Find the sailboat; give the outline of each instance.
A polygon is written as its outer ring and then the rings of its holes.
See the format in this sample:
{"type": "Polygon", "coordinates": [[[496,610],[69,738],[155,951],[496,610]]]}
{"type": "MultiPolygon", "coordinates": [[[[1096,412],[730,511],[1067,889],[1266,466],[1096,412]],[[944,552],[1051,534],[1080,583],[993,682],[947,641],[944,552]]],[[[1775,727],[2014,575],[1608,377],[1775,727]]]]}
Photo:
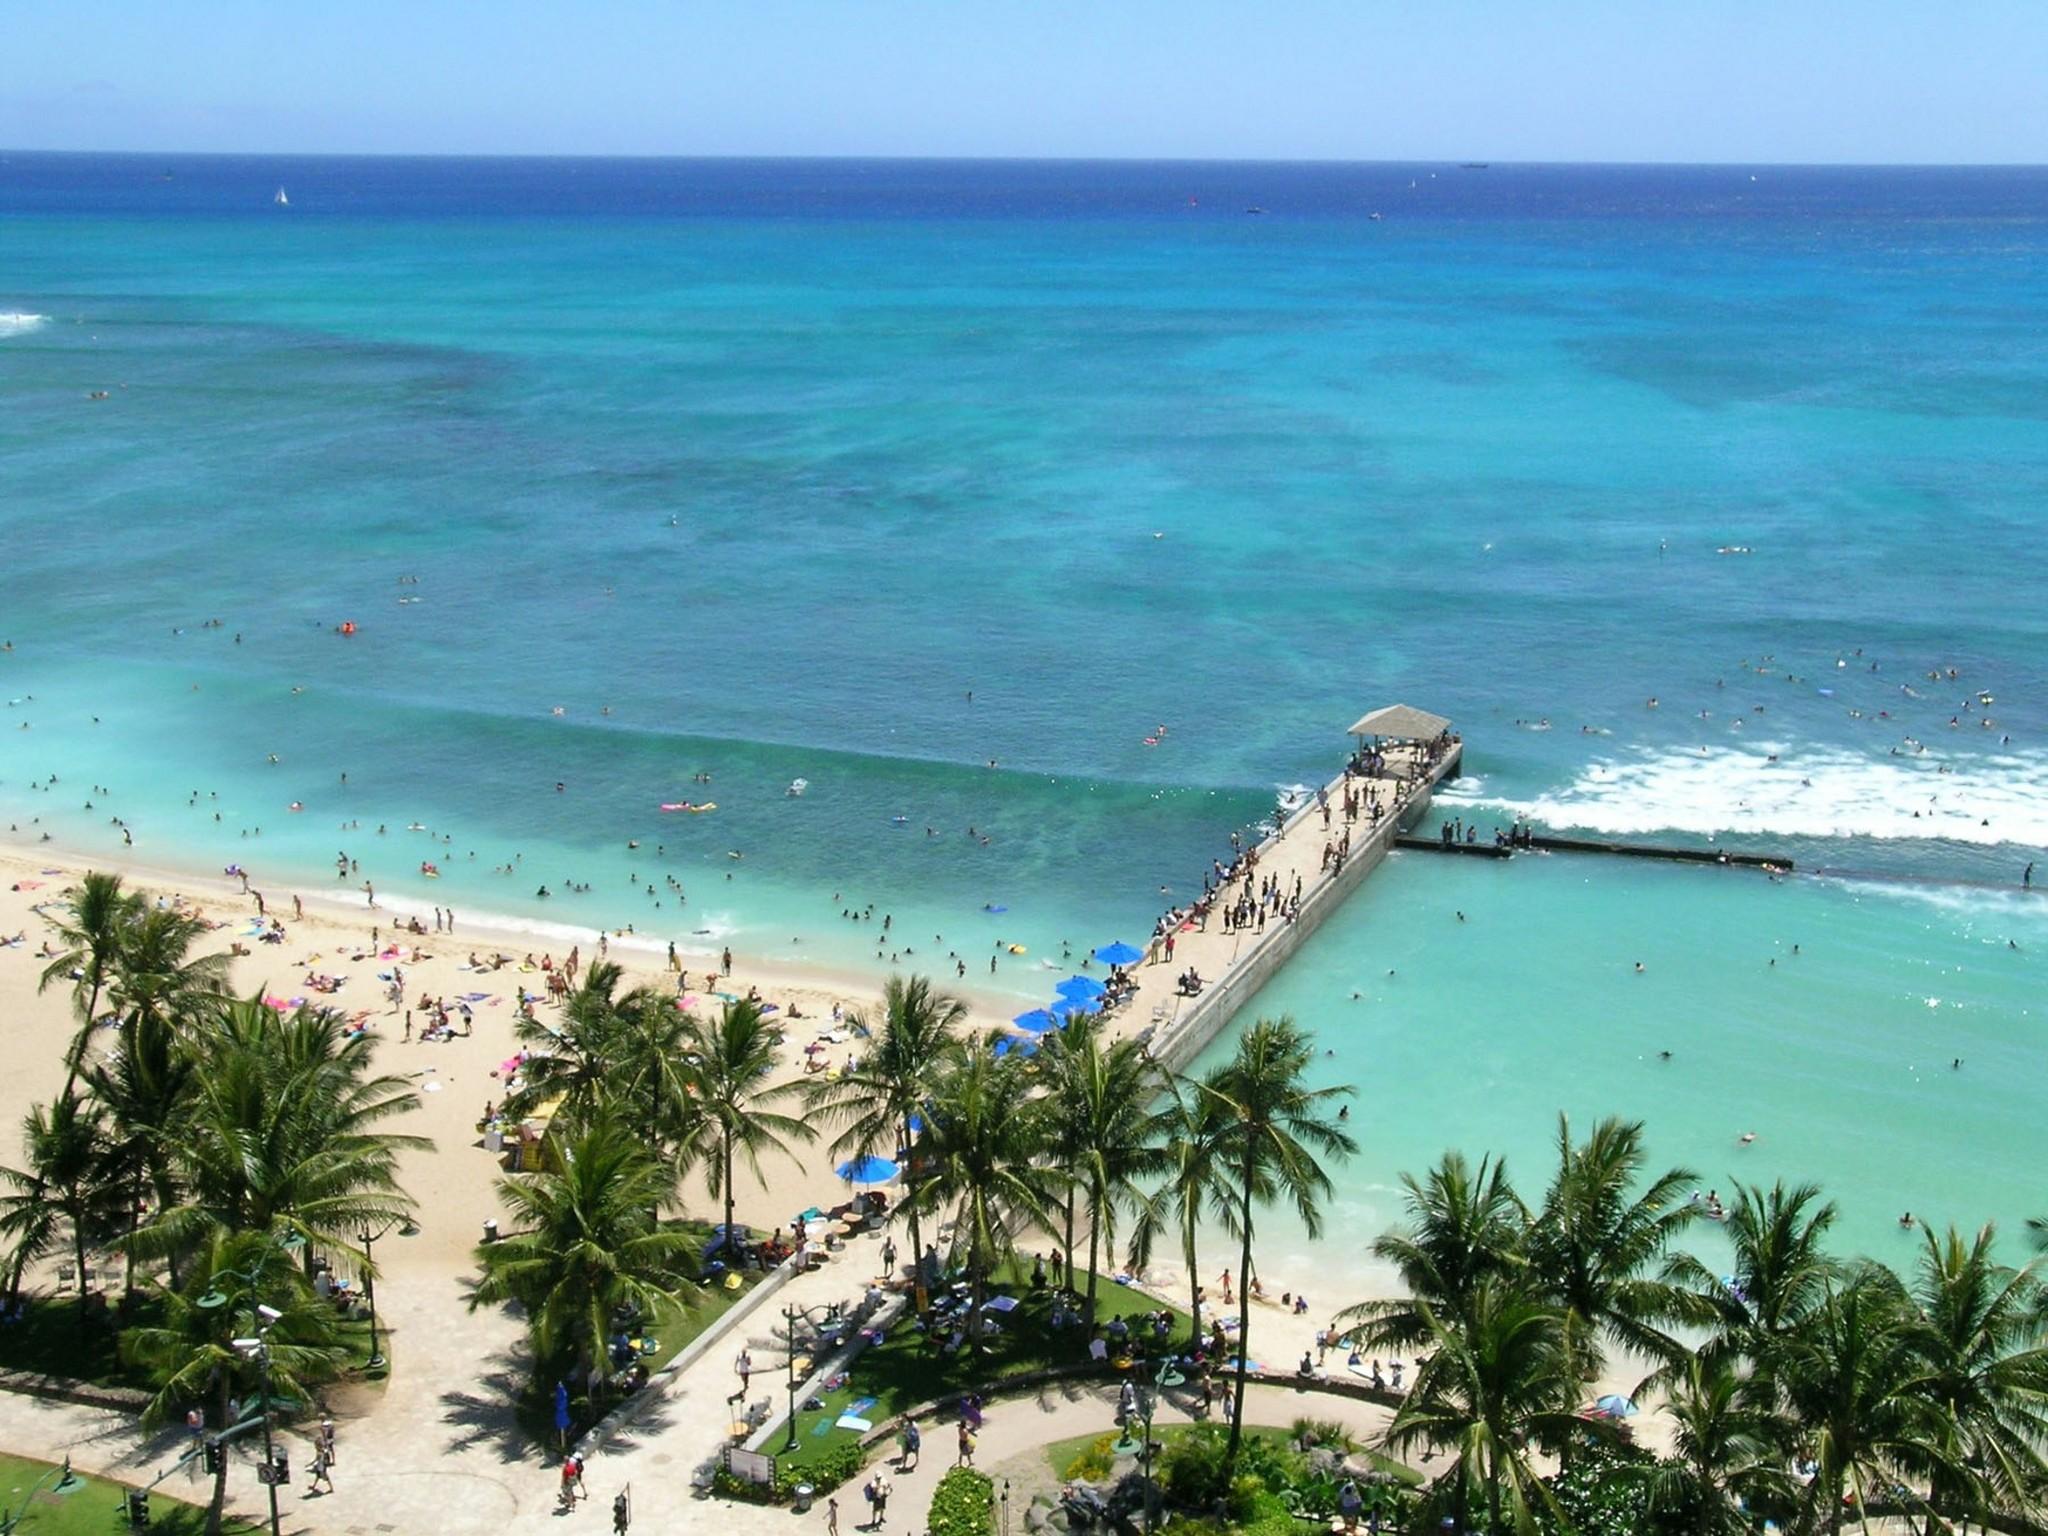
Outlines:
{"type": "Polygon", "coordinates": [[[285,190],[281,185],[275,192],[273,201],[276,206],[289,206],[289,200],[285,190]]]}

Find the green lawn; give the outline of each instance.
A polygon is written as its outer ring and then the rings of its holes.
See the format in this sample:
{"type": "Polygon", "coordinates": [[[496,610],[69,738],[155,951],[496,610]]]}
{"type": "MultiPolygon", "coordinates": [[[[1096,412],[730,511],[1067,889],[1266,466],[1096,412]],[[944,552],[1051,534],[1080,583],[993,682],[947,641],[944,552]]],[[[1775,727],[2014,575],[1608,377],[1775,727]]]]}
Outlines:
{"type": "MultiPolygon", "coordinates": [[[[53,1464],[0,1454],[0,1498],[9,1517],[24,1514],[18,1529],[25,1536],[104,1536],[129,1528],[121,1513],[124,1485],[81,1474],[63,1491],[54,1490],[56,1468],[53,1464]],[[40,1482],[43,1489],[30,1497],[30,1490],[40,1482]]],[[[151,1531],[161,1536],[195,1536],[204,1529],[205,1508],[175,1501],[159,1489],[150,1492],[151,1531]]],[[[233,1536],[256,1536],[260,1527],[230,1520],[224,1528],[233,1536]]]]}
{"type": "MultiPolygon", "coordinates": [[[[906,1313],[883,1343],[864,1352],[856,1361],[846,1384],[820,1396],[821,1408],[798,1411],[798,1450],[782,1454],[786,1436],[775,1439],[778,1470],[796,1471],[843,1455],[839,1448],[859,1443],[861,1432],[836,1428],[837,1417],[858,1405],[858,1416],[876,1424],[922,1402],[975,1389],[997,1392],[1005,1380],[1053,1367],[1084,1363],[1088,1357],[1086,1331],[1076,1326],[1055,1333],[1050,1326],[1051,1293],[1030,1290],[1027,1269],[1011,1268],[1001,1273],[990,1295],[1012,1294],[1020,1301],[1017,1309],[1000,1317],[1003,1330],[977,1355],[964,1349],[948,1354],[920,1332],[906,1313]]],[[[1097,1316],[1101,1322],[1165,1309],[1173,1314],[1169,1345],[1176,1350],[1185,1344],[1188,1326],[1186,1316],[1138,1291],[1103,1279],[1098,1289],[1097,1316]]],[[[927,1449],[951,1451],[928,1442],[927,1449]]]]}

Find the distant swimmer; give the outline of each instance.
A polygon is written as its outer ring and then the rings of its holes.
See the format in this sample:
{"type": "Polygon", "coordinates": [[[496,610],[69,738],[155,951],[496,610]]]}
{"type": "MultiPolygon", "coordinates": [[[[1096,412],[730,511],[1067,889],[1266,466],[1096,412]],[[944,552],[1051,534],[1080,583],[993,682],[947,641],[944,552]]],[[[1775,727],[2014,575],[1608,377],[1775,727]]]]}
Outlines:
{"type": "Polygon", "coordinates": [[[1658,1056],[1661,1061],[1668,1061],[1672,1060],[1672,1052],[1667,1049],[1659,1050],[1658,1056]]]}
{"type": "Polygon", "coordinates": [[[1634,965],[1634,972],[1639,975],[1645,974],[1646,968],[1643,962],[1637,961],[1634,965]]]}

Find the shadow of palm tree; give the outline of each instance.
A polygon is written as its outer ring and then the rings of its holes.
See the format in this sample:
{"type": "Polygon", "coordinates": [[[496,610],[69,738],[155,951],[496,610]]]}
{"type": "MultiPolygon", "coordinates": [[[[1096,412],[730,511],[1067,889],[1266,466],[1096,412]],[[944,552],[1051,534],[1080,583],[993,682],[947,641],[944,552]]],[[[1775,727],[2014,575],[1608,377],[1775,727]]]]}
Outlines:
{"type": "Polygon", "coordinates": [[[474,1389],[456,1388],[441,1394],[442,1422],[452,1428],[446,1449],[457,1452],[480,1447],[495,1448],[502,1462],[509,1464],[543,1458],[552,1448],[540,1443],[519,1423],[516,1406],[527,1379],[524,1360],[510,1352],[503,1352],[483,1362],[474,1389]]]}

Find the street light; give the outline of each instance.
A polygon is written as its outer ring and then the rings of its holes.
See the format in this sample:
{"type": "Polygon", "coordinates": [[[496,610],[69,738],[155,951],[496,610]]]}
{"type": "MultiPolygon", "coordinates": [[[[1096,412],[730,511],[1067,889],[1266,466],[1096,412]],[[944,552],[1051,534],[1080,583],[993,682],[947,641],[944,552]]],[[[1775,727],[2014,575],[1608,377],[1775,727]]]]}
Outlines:
{"type": "Polygon", "coordinates": [[[1159,1396],[1167,1389],[1185,1384],[1186,1379],[1169,1355],[1162,1363],[1154,1378],[1153,1391],[1135,1393],[1142,1418],[1141,1438],[1135,1442],[1131,1440],[1128,1419],[1119,1440],[1111,1448],[1117,1456],[1138,1455],[1146,1486],[1144,1491],[1145,1529],[1147,1536],[1154,1530],[1154,1505],[1151,1474],[1154,1416],[1159,1396]]]}
{"type": "Polygon", "coordinates": [[[796,1415],[796,1378],[797,1344],[795,1330],[797,1310],[793,1304],[786,1304],[784,1309],[786,1334],[786,1380],[788,1435],[784,1453],[795,1452],[799,1447],[799,1440],[796,1415]]]}
{"type": "Polygon", "coordinates": [[[358,1235],[364,1249],[365,1263],[363,1275],[364,1295],[369,1311],[369,1356],[365,1363],[367,1369],[375,1370],[384,1367],[387,1362],[380,1350],[375,1300],[373,1244],[388,1234],[403,1221],[401,1236],[416,1230],[407,1218],[394,1218],[385,1223],[382,1229],[373,1234],[366,1224],[358,1235]]]}
{"type": "MultiPolygon", "coordinates": [[[[264,1445],[264,1467],[262,1476],[268,1490],[271,1536],[281,1536],[273,1437],[269,1331],[284,1314],[267,1304],[257,1303],[254,1308],[257,1324],[254,1337],[231,1339],[231,1346],[246,1357],[256,1360],[260,1368],[264,1445]]],[[[220,1270],[211,1275],[208,1290],[193,1301],[196,1307],[209,1311],[226,1306],[231,1298],[218,1287],[222,1279],[239,1280],[251,1293],[260,1283],[262,1258],[268,1255],[261,1255],[244,1268],[220,1270]]],[[[268,1253],[292,1254],[305,1247],[305,1238],[294,1232],[272,1235],[267,1246],[268,1253]]]]}

